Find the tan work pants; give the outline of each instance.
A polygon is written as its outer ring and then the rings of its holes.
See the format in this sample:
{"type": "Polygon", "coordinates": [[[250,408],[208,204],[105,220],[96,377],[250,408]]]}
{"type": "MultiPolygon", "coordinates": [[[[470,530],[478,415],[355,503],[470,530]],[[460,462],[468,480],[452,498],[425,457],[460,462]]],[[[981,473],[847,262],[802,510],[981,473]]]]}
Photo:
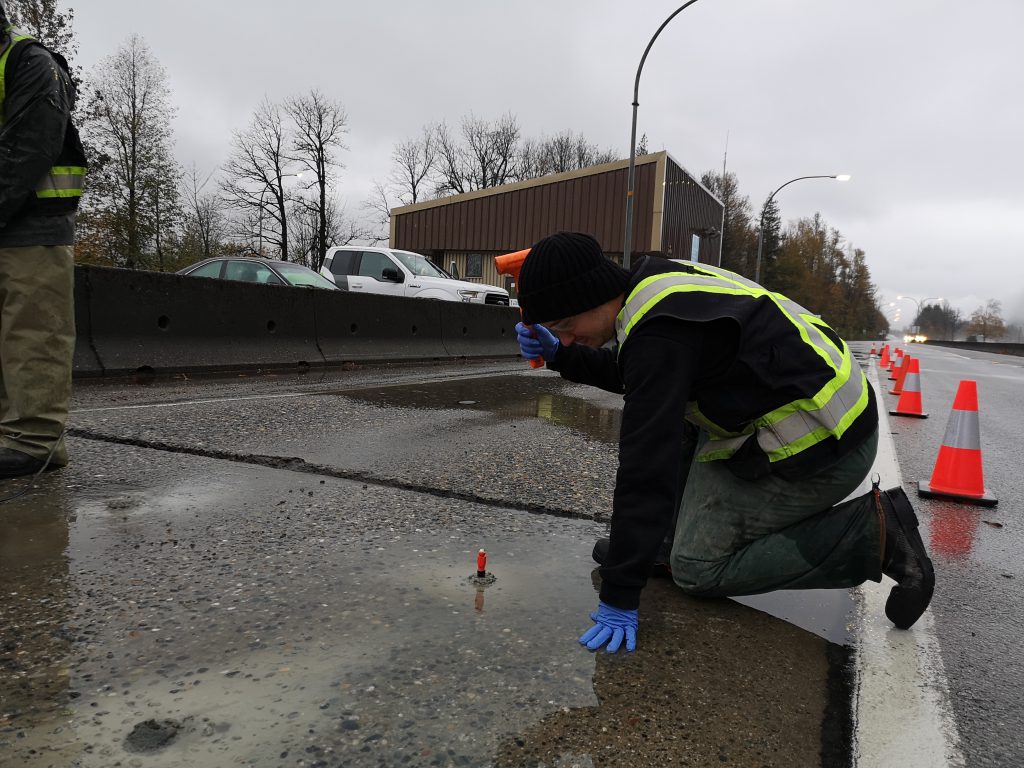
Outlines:
{"type": "Polygon", "coordinates": [[[53,449],[51,463],[60,467],[67,463],[67,454],[61,435],[68,415],[75,336],[73,299],[74,299],[73,246],[28,246],[0,249],[0,446],[16,450],[38,459],[45,459],[53,449]]]}

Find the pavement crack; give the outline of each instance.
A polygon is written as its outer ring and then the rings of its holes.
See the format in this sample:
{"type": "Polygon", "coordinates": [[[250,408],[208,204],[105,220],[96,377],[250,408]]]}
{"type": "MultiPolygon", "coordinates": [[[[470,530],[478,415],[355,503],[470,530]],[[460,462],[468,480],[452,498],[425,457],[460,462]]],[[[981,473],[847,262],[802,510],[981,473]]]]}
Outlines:
{"type": "Polygon", "coordinates": [[[81,428],[68,428],[66,434],[77,438],[179,454],[215,459],[359,482],[376,486],[430,495],[442,498],[454,499],[501,509],[513,510],[564,518],[592,520],[598,522],[607,522],[607,516],[597,513],[587,513],[569,509],[529,503],[516,503],[456,490],[425,485],[377,476],[369,473],[342,469],[337,467],[310,462],[300,457],[293,457],[243,453],[206,447],[188,446],[161,441],[112,435],[81,428]]]}

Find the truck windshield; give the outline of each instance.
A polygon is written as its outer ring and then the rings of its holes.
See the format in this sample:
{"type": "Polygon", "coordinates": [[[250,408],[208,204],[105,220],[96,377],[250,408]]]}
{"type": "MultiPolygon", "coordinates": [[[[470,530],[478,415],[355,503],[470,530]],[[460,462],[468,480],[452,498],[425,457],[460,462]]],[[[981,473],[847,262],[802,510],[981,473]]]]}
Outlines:
{"type": "Polygon", "coordinates": [[[410,252],[396,250],[392,252],[410,272],[417,276],[423,276],[447,278],[452,278],[445,271],[435,265],[422,255],[410,252]]]}

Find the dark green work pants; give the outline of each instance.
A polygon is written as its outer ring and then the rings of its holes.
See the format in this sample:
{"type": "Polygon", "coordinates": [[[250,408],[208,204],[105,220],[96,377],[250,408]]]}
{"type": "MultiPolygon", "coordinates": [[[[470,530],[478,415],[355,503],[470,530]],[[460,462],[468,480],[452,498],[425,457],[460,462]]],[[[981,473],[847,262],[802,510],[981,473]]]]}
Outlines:
{"type": "Polygon", "coordinates": [[[67,463],[67,456],[61,435],[67,418],[70,400],[72,363],[75,339],[73,300],[74,272],[72,246],[26,246],[0,249],[0,447],[13,449],[42,460],[53,450],[51,463],[60,467],[67,463]]]}
{"type": "Polygon", "coordinates": [[[876,454],[878,439],[877,430],[861,447],[830,468],[794,482],[771,474],[754,482],[737,478],[721,461],[691,462],[679,511],[671,554],[671,568],[675,582],[689,594],[708,597],[762,593],[775,590],[852,587],[866,580],[881,581],[880,523],[873,499],[864,496],[839,504],[866,478],[876,454]]]}

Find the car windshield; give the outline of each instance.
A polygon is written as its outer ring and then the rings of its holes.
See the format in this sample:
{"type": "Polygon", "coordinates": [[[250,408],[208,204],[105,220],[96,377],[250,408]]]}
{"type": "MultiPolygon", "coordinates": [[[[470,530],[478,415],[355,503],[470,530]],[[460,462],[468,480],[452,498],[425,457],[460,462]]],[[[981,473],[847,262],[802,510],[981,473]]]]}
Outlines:
{"type": "Polygon", "coordinates": [[[395,257],[399,259],[404,266],[417,276],[426,276],[433,277],[452,278],[444,270],[438,267],[423,256],[415,253],[403,251],[392,251],[395,257]]]}
{"type": "Polygon", "coordinates": [[[326,278],[304,266],[290,263],[280,263],[274,265],[279,274],[292,286],[308,286],[327,289],[337,289],[336,285],[326,278]]]}

